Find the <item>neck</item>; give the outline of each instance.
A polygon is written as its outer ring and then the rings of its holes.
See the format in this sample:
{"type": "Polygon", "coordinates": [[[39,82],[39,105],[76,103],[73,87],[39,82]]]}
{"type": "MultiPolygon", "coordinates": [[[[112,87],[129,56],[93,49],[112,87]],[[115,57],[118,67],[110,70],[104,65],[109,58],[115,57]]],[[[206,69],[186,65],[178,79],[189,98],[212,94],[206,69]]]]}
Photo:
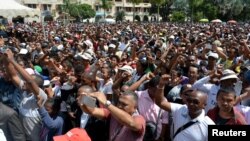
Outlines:
{"type": "Polygon", "coordinates": [[[229,110],[231,111],[225,111],[219,110],[219,113],[218,113],[221,118],[228,119],[233,117],[233,109],[229,110]]]}
{"type": "Polygon", "coordinates": [[[200,110],[194,113],[189,113],[189,116],[192,118],[190,119],[194,119],[198,117],[202,112],[202,110],[200,110]]]}

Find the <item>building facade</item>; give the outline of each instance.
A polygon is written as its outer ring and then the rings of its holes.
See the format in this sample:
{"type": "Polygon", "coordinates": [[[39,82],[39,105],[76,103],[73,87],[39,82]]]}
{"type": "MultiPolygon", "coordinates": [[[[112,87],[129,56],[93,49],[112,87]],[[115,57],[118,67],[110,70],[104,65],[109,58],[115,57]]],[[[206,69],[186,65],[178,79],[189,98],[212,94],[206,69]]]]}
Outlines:
{"type": "MultiPolygon", "coordinates": [[[[133,19],[133,6],[134,6],[131,0],[106,0],[109,1],[111,4],[111,8],[105,11],[106,18],[107,17],[116,17],[116,13],[120,11],[125,11],[125,19],[128,20],[132,21],[133,19]]],[[[149,15],[149,11],[151,7],[151,5],[149,2],[149,0],[143,0],[143,2],[137,5],[135,5],[135,16],[140,17],[141,22],[143,20],[145,16],[150,17],[149,15]]],[[[91,5],[92,7],[96,12],[96,16],[104,16],[104,11],[102,8],[102,1],[100,0],[75,0],[76,2],[81,3],[85,3],[91,5]]]]}
{"type": "Polygon", "coordinates": [[[59,12],[58,7],[63,4],[63,0],[18,0],[20,3],[31,8],[38,9],[42,11],[49,11],[52,15],[54,17],[58,17],[59,13],[57,12],[59,12]]]}

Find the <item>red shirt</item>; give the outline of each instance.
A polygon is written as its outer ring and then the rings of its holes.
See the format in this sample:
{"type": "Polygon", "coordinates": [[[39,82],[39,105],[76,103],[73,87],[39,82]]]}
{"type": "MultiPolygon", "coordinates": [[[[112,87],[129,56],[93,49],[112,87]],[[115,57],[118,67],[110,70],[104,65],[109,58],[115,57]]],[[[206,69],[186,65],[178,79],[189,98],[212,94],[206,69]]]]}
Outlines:
{"type": "MultiPolygon", "coordinates": [[[[248,123],[245,120],[244,116],[234,107],[233,106],[234,118],[233,116],[230,120],[229,118],[225,124],[226,125],[245,125],[248,123]]],[[[218,124],[219,113],[219,109],[217,106],[215,107],[214,108],[209,110],[207,114],[215,123],[216,124],[218,124]]]]}

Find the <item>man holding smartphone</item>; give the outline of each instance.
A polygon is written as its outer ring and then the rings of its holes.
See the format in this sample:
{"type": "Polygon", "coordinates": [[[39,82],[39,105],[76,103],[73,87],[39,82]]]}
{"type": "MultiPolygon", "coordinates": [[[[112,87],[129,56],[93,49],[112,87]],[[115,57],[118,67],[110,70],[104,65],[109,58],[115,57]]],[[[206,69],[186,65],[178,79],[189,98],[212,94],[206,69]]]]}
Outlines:
{"type": "Polygon", "coordinates": [[[105,95],[101,92],[96,92],[87,94],[85,93],[81,93],[81,95],[86,95],[91,96],[97,99],[98,100],[100,104],[105,105],[105,108],[98,108],[96,107],[92,108],[84,104],[81,105],[82,110],[87,113],[98,118],[105,119],[110,119],[109,138],[109,140],[114,141],[129,141],[127,140],[136,141],[142,141],[145,131],[145,119],[140,115],[139,114],[137,110],[137,102],[138,98],[136,94],[134,92],[130,91],[126,91],[120,95],[119,100],[117,106],[113,105],[110,101],[107,100],[105,95]]]}

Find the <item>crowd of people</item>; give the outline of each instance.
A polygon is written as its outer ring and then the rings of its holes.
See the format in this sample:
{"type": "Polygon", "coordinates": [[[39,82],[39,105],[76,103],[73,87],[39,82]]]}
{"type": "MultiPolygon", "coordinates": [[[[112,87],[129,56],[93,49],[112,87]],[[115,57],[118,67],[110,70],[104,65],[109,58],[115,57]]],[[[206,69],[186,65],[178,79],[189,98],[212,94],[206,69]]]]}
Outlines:
{"type": "Polygon", "coordinates": [[[9,24],[2,29],[7,33],[8,37],[0,37],[0,141],[7,141],[115,141],[204,141],[208,139],[208,125],[250,125],[250,47],[250,24],[231,24],[213,23],[209,24],[147,23],[120,23],[112,24],[84,23],[73,23],[66,25],[55,22],[50,22],[44,25],[39,23],[9,24]]]}

